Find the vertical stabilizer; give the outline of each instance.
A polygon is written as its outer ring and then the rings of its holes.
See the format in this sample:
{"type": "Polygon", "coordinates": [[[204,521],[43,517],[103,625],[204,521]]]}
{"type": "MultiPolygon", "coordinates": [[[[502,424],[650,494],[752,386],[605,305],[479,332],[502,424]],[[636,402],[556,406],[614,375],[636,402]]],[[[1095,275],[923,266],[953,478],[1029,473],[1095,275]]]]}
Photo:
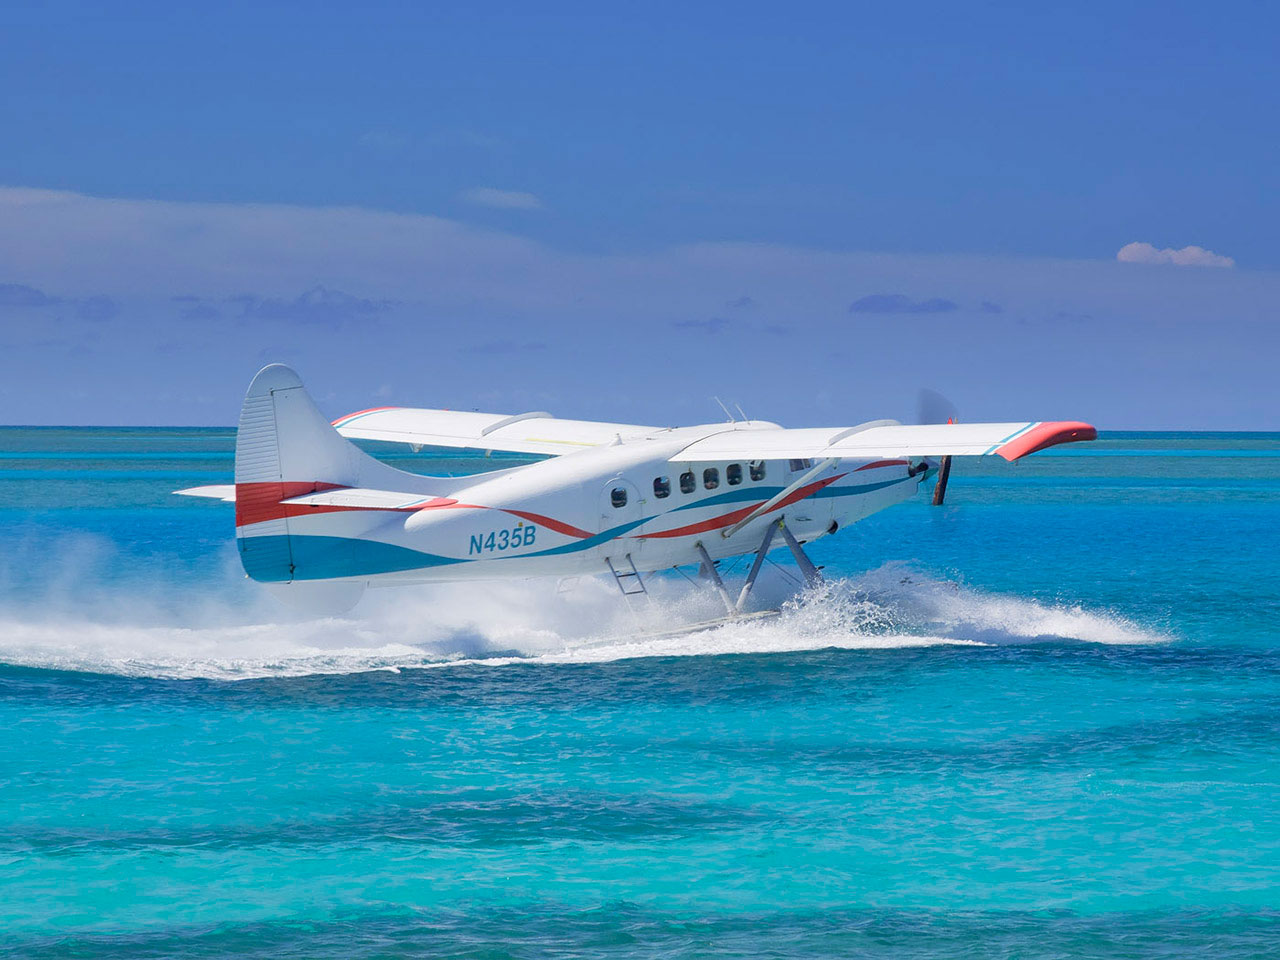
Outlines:
{"type": "Polygon", "coordinates": [[[316,407],[295,371],[285,365],[273,364],[262,369],[251,382],[243,404],[237,433],[235,467],[237,537],[244,570],[255,580],[278,583],[304,579],[351,578],[357,572],[347,560],[349,541],[358,540],[364,530],[387,521],[386,513],[335,517],[334,513],[291,506],[284,501],[328,489],[365,487],[410,493],[439,495],[456,482],[406,473],[375,460],[340,435],[316,407]],[[301,555],[305,556],[310,569],[299,569],[301,555]]]}

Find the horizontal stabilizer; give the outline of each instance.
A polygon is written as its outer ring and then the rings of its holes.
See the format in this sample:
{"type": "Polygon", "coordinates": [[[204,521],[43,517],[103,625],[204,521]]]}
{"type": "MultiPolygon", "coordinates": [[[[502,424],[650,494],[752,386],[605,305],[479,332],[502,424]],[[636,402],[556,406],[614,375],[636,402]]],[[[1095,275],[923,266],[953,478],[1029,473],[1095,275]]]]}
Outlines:
{"type": "Polygon", "coordinates": [[[391,510],[414,510],[426,507],[448,506],[457,503],[454,499],[393,491],[363,488],[340,488],[311,493],[281,501],[285,505],[291,506],[338,507],[391,510]]]}
{"type": "Polygon", "coordinates": [[[235,486],[231,484],[201,486],[174,491],[178,495],[216,499],[228,502],[234,503],[236,498],[235,493],[235,486]]]}

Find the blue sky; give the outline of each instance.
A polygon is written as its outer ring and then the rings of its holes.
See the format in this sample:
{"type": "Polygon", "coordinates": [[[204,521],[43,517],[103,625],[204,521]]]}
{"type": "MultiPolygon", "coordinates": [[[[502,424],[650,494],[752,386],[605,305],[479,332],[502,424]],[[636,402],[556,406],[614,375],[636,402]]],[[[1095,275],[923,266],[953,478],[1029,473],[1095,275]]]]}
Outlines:
{"type": "Polygon", "coordinates": [[[646,422],[715,419],[711,395],[741,400],[751,414],[799,425],[907,415],[922,384],[952,395],[965,418],[1082,417],[1110,427],[1276,428],[1280,292],[1277,15],[1265,4],[996,4],[478,5],[105,5],[5,4],[0,28],[0,422],[233,422],[241,389],[263,360],[291,360],[334,414],[378,402],[554,412],[646,422]]]}

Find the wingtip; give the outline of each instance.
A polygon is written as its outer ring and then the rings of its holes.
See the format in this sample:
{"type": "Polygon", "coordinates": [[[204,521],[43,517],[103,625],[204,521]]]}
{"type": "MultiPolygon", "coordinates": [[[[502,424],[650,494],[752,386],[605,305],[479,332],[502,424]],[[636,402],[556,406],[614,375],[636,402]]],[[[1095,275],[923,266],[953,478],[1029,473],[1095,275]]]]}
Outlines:
{"type": "Polygon", "coordinates": [[[1098,437],[1096,428],[1087,423],[1075,421],[1063,421],[1061,422],[1043,422],[998,448],[996,453],[1008,461],[1013,462],[1032,453],[1060,444],[1094,440],[1098,437]]]}

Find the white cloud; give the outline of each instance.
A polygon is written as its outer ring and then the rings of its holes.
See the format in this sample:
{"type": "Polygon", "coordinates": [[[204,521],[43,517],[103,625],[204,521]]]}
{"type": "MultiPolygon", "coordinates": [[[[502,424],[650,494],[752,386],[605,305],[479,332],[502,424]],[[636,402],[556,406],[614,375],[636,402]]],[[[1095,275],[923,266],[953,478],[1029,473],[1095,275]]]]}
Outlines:
{"type": "Polygon", "coordinates": [[[487,187],[478,187],[463,192],[459,197],[466,202],[477,205],[500,209],[527,210],[537,210],[543,208],[539,198],[531,193],[496,189],[487,187]]]}
{"type": "Polygon", "coordinates": [[[1178,249],[1168,248],[1158,249],[1151,244],[1143,242],[1133,242],[1122,247],[1115,256],[1119,262],[1149,264],[1164,264],[1185,266],[1232,268],[1236,265],[1233,258],[1217,254],[1198,246],[1191,245],[1178,249]]]}
{"type": "MultiPolygon", "coordinates": [[[[1109,306],[1137,316],[1160,302],[1160,315],[1220,309],[1221,287],[1201,270],[1171,271],[1156,284],[1145,270],[1116,270],[1099,261],[897,254],[821,250],[760,243],[694,243],[638,252],[605,254],[565,251],[516,235],[433,216],[356,208],[116,199],[0,186],[0,283],[32,288],[9,293],[67,303],[94,296],[108,297],[130,310],[136,300],[196,296],[212,302],[243,296],[288,303],[319,286],[374,303],[395,301],[440,315],[553,316],[597,325],[604,316],[641,324],[717,315],[729,297],[751,288],[757,322],[794,322],[798,316],[847,318],[850,301],[866,290],[895,290],[915,303],[942,292],[959,303],[1000,302],[1007,319],[1066,311],[1099,315],[1109,306]]],[[[1231,272],[1241,299],[1257,302],[1257,318],[1270,317],[1280,274],[1264,271],[1231,272]]]]}
{"type": "Polygon", "coordinates": [[[64,299],[104,294],[122,301],[134,296],[197,295],[214,299],[245,294],[289,300],[319,284],[363,298],[401,298],[448,290],[474,300],[483,271],[498,269],[517,281],[528,272],[545,272],[552,253],[525,239],[436,217],[344,207],[302,207],[268,204],[196,203],[99,198],[70,193],[0,187],[0,283],[22,284],[64,299]]]}
{"type": "Polygon", "coordinates": [[[900,415],[913,409],[916,383],[945,384],[970,419],[1098,417],[1106,426],[1201,427],[1272,424],[1277,401],[1267,366],[1275,352],[1280,271],[1115,268],[1110,262],[825,250],[763,243],[698,243],[610,253],[566,251],[514,234],[430,216],[355,208],[133,200],[0,187],[0,308],[0,406],[9,422],[234,422],[241,382],[256,364],[278,359],[297,364],[334,414],[362,408],[384,382],[411,384],[401,401],[436,407],[554,410],[558,415],[694,423],[718,415],[705,397],[716,391],[789,425],[900,415]],[[915,304],[944,292],[960,304],[1000,303],[1004,312],[921,314],[906,324],[849,324],[849,301],[869,290],[896,291],[915,304]],[[750,290],[750,334],[788,333],[800,353],[765,349],[757,337],[708,336],[680,321],[730,316],[724,304],[750,290]],[[81,303],[118,305],[110,321],[83,319],[81,303]],[[616,339],[601,331],[636,332],[619,364],[616,339]],[[520,364],[501,351],[544,344],[520,364]],[[1089,328],[1055,321],[1058,314],[1094,317],[1089,328]],[[795,390],[796,369],[816,390],[795,390]],[[1083,336],[1098,348],[1077,350],[1083,336]]]}

